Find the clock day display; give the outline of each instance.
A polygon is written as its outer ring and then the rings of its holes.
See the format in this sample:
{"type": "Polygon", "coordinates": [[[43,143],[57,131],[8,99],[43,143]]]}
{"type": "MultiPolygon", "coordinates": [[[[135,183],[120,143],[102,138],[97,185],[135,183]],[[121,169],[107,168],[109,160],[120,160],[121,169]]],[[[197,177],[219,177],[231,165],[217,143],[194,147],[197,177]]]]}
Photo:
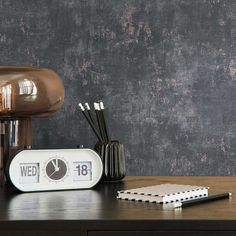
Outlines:
{"type": "Polygon", "coordinates": [[[18,153],[10,162],[6,170],[8,179],[17,189],[24,192],[37,191],[59,190],[74,189],[84,189],[92,187],[99,182],[103,172],[103,165],[100,157],[97,153],[90,149],[56,149],[54,150],[25,150],[18,153]]]}

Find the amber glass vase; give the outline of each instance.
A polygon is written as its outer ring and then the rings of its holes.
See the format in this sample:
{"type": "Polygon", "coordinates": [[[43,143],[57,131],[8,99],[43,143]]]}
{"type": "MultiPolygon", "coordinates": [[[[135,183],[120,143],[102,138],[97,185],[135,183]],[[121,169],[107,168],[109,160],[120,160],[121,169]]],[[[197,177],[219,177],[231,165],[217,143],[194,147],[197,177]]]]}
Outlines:
{"type": "Polygon", "coordinates": [[[49,69],[32,67],[8,66],[0,66],[0,162],[1,184],[3,181],[3,172],[5,164],[8,158],[14,156],[19,151],[32,146],[32,130],[31,121],[32,117],[38,117],[47,116],[59,110],[63,103],[64,99],[64,87],[62,81],[56,73],[49,69]]]}

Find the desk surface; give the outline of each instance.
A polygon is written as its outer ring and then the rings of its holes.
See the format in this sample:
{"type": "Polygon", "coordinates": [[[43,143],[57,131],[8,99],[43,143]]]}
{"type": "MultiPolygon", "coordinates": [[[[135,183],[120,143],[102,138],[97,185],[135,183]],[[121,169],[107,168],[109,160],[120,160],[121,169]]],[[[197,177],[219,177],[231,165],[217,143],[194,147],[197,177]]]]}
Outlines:
{"type": "Polygon", "coordinates": [[[101,183],[91,190],[66,191],[50,192],[24,193],[16,193],[6,188],[1,188],[0,193],[0,230],[16,230],[28,228],[29,229],[40,228],[52,230],[57,225],[56,230],[72,229],[85,231],[89,229],[94,230],[165,230],[231,230],[236,231],[236,177],[179,177],[174,176],[170,177],[153,176],[141,177],[138,176],[134,177],[126,177],[123,181],[115,183],[101,183]],[[199,185],[210,187],[209,193],[214,194],[224,192],[232,192],[232,198],[194,206],[188,208],[176,210],[165,208],[160,204],[137,202],[116,199],[117,190],[127,189],[159,184],[168,183],[199,185]]]}

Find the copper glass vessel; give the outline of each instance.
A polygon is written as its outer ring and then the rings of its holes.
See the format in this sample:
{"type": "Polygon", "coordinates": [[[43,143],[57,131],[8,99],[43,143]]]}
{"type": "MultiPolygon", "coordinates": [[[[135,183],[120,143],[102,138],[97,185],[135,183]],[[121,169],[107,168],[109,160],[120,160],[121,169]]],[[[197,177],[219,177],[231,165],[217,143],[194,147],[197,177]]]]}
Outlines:
{"type": "Polygon", "coordinates": [[[19,151],[31,147],[32,143],[32,130],[31,121],[32,117],[38,117],[47,116],[59,110],[63,104],[64,98],[64,89],[63,82],[56,73],[49,69],[32,67],[8,66],[0,66],[0,168],[1,176],[2,178],[5,164],[8,158],[14,156],[19,151]]]}

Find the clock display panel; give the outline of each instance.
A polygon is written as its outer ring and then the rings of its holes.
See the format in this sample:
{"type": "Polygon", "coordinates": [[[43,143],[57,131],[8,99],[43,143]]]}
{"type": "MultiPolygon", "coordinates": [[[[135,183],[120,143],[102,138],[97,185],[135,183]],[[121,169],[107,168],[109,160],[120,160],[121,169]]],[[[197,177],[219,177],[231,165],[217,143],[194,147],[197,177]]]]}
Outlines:
{"type": "Polygon", "coordinates": [[[78,162],[73,162],[73,180],[76,181],[88,181],[92,180],[92,165],[91,161],[76,161],[78,162]]]}
{"type": "Polygon", "coordinates": [[[28,183],[38,183],[39,181],[39,163],[19,163],[19,167],[20,169],[19,174],[20,172],[19,178],[19,182],[23,184],[28,183]]]}
{"type": "Polygon", "coordinates": [[[66,162],[59,158],[54,158],[49,161],[46,166],[46,173],[48,178],[56,181],[61,179],[66,175],[67,171],[67,167],[66,162]]]}

